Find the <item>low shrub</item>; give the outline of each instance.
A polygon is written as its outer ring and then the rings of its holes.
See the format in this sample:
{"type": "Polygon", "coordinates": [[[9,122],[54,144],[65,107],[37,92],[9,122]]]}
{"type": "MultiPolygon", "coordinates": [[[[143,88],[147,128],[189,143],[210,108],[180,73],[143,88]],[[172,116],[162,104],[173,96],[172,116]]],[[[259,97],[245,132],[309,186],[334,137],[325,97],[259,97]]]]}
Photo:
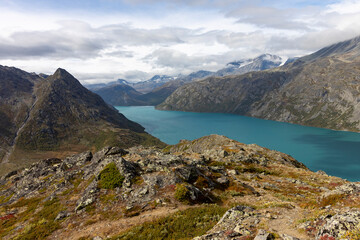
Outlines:
{"type": "Polygon", "coordinates": [[[191,239],[196,236],[202,235],[216,224],[224,213],[225,213],[226,209],[217,205],[207,205],[197,208],[190,208],[186,210],[178,212],[170,216],[156,220],[156,221],[144,223],[118,235],[110,239],[113,240],[118,239],[124,240],[129,239],[133,240],[144,239],[152,240],[153,239],[191,239]]]}
{"type": "Polygon", "coordinates": [[[191,195],[190,191],[186,186],[186,184],[182,183],[184,184],[178,184],[176,185],[175,194],[175,198],[179,201],[185,203],[190,203],[191,197],[190,199],[191,195]]]}
{"type": "Polygon", "coordinates": [[[343,199],[344,199],[345,195],[343,194],[334,194],[323,198],[319,201],[319,207],[324,207],[330,205],[336,205],[336,203],[343,199]]]}
{"type": "Polygon", "coordinates": [[[117,187],[121,187],[124,180],[124,176],[121,175],[114,162],[113,162],[111,163],[110,163],[100,172],[99,177],[99,185],[97,185],[101,188],[108,189],[113,189],[117,187]]]}

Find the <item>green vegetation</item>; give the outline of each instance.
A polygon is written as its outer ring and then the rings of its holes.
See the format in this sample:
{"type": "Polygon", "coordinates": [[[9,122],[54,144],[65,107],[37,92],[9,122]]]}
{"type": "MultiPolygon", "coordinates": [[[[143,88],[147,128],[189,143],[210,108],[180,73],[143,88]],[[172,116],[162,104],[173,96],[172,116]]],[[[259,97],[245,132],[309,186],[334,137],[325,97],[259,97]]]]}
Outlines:
{"type": "Polygon", "coordinates": [[[188,188],[187,189],[186,184],[182,183],[184,184],[178,184],[176,185],[175,194],[175,198],[181,202],[189,204],[191,199],[190,192],[188,188]]]}
{"type": "Polygon", "coordinates": [[[29,125],[26,126],[21,134],[21,135],[17,143],[21,148],[28,150],[40,150],[45,151],[56,150],[58,149],[60,145],[58,139],[58,134],[56,130],[54,129],[47,128],[45,132],[43,129],[36,129],[38,126],[33,122],[29,122],[29,125]]]}
{"type": "Polygon", "coordinates": [[[101,188],[108,189],[113,189],[117,187],[121,187],[124,180],[124,176],[121,175],[114,162],[113,162],[111,163],[110,163],[100,172],[99,177],[99,185],[97,185],[101,188]]]}
{"type": "MultiPolygon", "coordinates": [[[[101,131],[94,139],[93,137],[94,141],[92,144],[95,146],[96,151],[98,151],[102,149],[103,147],[108,146],[118,146],[119,144],[118,138],[117,137],[118,133],[110,131],[101,131]]],[[[89,139],[91,139],[90,137],[89,139]]]]}
{"type": "Polygon", "coordinates": [[[225,162],[216,161],[212,161],[209,165],[209,166],[218,167],[226,167],[228,164],[225,162]]]}
{"type": "Polygon", "coordinates": [[[162,148],[166,147],[167,145],[159,140],[159,139],[154,137],[147,133],[136,133],[139,137],[140,135],[141,140],[140,144],[143,146],[148,147],[152,146],[156,146],[162,148]]]}
{"type": "Polygon", "coordinates": [[[152,222],[145,223],[135,227],[112,238],[112,240],[118,239],[124,240],[129,239],[136,240],[149,239],[147,240],[156,239],[191,239],[196,236],[200,236],[213,227],[225,212],[226,208],[221,207],[217,205],[207,205],[197,208],[192,208],[182,211],[180,211],[171,216],[166,217],[152,222]]]}
{"type": "Polygon", "coordinates": [[[234,168],[240,172],[245,173],[255,173],[269,175],[277,175],[276,173],[272,172],[269,171],[263,168],[260,168],[256,166],[253,164],[243,167],[237,166],[234,168]]]}
{"type": "Polygon", "coordinates": [[[12,194],[8,196],[4,195],[1,195],[0,198],[0,204],[2,204],[8,202],[14,194],[12,194]]]}
{"type": "Polygon", "coordinates": [[[29,240],[38,239],[38,240],[42,239],[46,239],[46,237],[59,228],[59,222],[49,221],[43,219],[35,223],[33,223],[25,227],[23,233],[18,237],[14,239],[19,240],[29,240]]]}
{"type": "Polygon", "coordinates": [[[28,199],[21,199],[10,207],[17,208],[26,207],[25,211],[8,219],[0,221],[0,238],[10,233],[15,227],[19,222],[25,223],[26,221],[26,226],[18,236],[15,240],[40,239],[44,239],[60,227],[59,222],[55,221],[56,217],[60,211],[64,210],[63,206],[62,206],[57,198],[55,199],[44,202],[42,207],[40,211],[36,213],[35,212],[41,202],[42,198],[32,198],[28,199]]]}
{"type": "Polygon", "coordinates": [[[165,153],[170,153],[170,151],[173,146],[171,145],[169,145],[165,147],[162,151],[165,153]]]}
{"type": "Polygon", "coordinates": [[[116,194],[114,193],[108,193],[110,194],[102,195],[100,197],[100,201],[104,204],[110,204],[116,201],[116,194]]]}
{"type": "Polygon", "coordinates": [[[116,146],[122,148],[127,148],[132,146],[137,143],[143,146],[156,146],[162,148],[166,147],[167,145],[156,138],[147,133],[141,133],[133,132],[133,135],[129,135],[128,138],[123,138],[121,133],[114,131],[100,131],[94,138],[91,133],[85,133],[85,139],[92,139],[92,142],[89,143],[89,145],[94,147],[97,152],[106,146],[116,146]]]}

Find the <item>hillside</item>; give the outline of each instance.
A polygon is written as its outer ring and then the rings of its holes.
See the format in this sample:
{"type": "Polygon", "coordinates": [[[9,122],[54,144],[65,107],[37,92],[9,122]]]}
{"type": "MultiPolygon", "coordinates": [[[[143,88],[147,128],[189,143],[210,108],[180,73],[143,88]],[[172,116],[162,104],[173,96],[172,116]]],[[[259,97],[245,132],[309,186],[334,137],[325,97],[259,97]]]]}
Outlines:
{"type": "Polygon", "coordinates": [[[25,169],[12,172],[0,179],[0,238],[5,239],[177,239],[294,239],[358,239],[360,219],[359,202],[360,184],[329,176],[320,171],[316,173],[312,172],[289,155],[261,147],[254,144],[248,145],[240,143],[222,136],[212,135],[191,141],[184,140],[173,146],[169,146],[162,150],[157,148],[135,147],[126,150],[116,147],[107,147],[97,152],[86,152],[61,159],[52,158],[40,161],[25,169]]]}
{"type": "Polygon", "coordinates": [[[216,77],[210,77],[198,82],[191,83],[179,88],[162,103],[156,109],[202,112],[224,112],[305,125],[340,130],[360,131],[360,106],[358,102],[360,91],[358,87],[360,83],[360,71],[359,67],[360,59],[360,38],[356,38],[332,45],[308,56],[300,58],[295,61],[274,69],[258,72],[253,72],[238,76],[216,77]]]}
{"type": "Polygon", "coordinates": [[[114,106],[138,106],[145,105],[147,104],[139,99],[142,94],[130,86],[125,84],[117,84],[119,85],[115,85],[103,87],[96,90],[93,90],[93,92],[99,95],[103,98],[105,102],[114,106]]]}
{"type": "Polygon", "coordinates": [[[21,166],[46,157],[62,157],[71,153],[80,152],[90,149],[98,149],[107,144],[130,147],[153,139],[154,143],[159,141],[147,134],[142,126],[127,119],[115,109],[108,105],[97,95],[84,88],[74,77],[63,69],[59,69],[52,75],[45,79],[34,74],[30,74],[15,68],[0,67],[0,96],[1,100],[0,111],[1,118],[0,125],[0,137],[5,140],[1,142],[1,173],[10,169],[21,166]]]}

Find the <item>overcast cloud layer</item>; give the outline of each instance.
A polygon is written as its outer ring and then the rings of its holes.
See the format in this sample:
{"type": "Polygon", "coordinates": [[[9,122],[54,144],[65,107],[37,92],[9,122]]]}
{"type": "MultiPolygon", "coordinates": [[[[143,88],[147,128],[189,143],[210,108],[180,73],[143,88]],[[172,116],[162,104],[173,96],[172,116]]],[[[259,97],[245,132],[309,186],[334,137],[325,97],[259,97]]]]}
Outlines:
{"type": "Polygon", "coordinates": [[[333,43],[360,35],[360,0],[320,0],[306,1],[302,0],[288,1],[283,0],[265,1],[217,0],[95,0],[91,1],[79,0],[48,1],[42,0],[29,1],[21,0],[0,0],[0,64],[18,67],[28,71],[42,72],[50,74],[59,67],[65,68],[84,83],[107,82],[119,78],[135,81],[145,80],[156,74],[176,75],[180,73],[185,74],[199,70],[216,70],[224,67],[227,62],[256,56],[265,53],[275,54],[286,58],[305,55],[333,43]]]}

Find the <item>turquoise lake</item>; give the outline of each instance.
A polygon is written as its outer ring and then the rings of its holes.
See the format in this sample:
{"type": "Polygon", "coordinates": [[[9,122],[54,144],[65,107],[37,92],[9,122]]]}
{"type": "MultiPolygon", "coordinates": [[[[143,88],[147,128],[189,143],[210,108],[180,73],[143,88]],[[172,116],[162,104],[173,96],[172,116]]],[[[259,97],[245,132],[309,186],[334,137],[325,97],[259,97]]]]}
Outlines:
{"type": "Polygon", "coordinates": [[[165,111],[160,111],[148,106],[142,107],[115,107],[129,119],[139,123],[145,127],[146,131],[164,142],[168,144],[176,144],[182,139],[192,140],[210,134],[220,134],[236,140],[243,143],[249,144],[254,143],[267,148],[287,153],[303,163],[313,171],[322,170],[331,175],[341,177],[353,181],[360,181],[360,134],[351,132],[335,131],[326,129],[316,128],[265,120],[230,114],[212,113],[200,113],[165,111]]]}

